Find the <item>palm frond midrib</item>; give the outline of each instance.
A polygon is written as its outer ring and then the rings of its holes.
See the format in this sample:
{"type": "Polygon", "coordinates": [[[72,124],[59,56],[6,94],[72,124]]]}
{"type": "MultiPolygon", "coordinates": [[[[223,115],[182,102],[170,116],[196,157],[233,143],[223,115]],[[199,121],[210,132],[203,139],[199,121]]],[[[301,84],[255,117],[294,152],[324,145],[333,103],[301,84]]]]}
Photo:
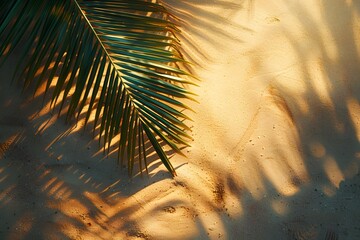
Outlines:
{"type": "MultiPolygon", "coordinates": [[[[11,34],[5,41],[9,44],[24,36],[26,19],[32,16],[36,32],[31,35],[31,39],[39,38],[36,43],[34,55],[27,57],[28,64],[20,75],[27,76],[26,85],[36,80],[37,88],[43,81],[47,82],[45,92],[54,84],[51,103],[55,106],[60,99],[59,112],[66,105],[66,99],[70,99],[67,111],[67,119],[77,113],[77,120],[86,105],[85,123],[90,122],[90,117],[94,112],[94,129],[98,129],[100,137],[103,137],[104,146],[111,147],[111,141],[116,135],[120,136],[118,147],[121,159],[128,153],[128,164],[130,173],[134,164],[134,155],[138,156],[140,165],[142,161],[147,165],[145,152],[140,153],[144,147],[145,139],[148,139],[164,164],[171,173],[175,175],[175,171],[158,141],[162,141],[176,151],[180,152],[177,144],[187,144],[187,126],[182,122],[187,118],[181,109],[188,108],[179,99],[187,99],[191,93],[182,86],[192,82],[183,78],[188,74],[177,67],[176,63],[186,64],[182,57],[176,34],[178,30],[177,26],[166,20],[167,13],[162,5],[145,1],[89,1],[67,0],[63,2],[46,2],[42,0],[15,0],[8,15],[0,18],[16,17],[15,30],[9,29],[10,20],[0,23],[0,35],[7,29],[11,34]],[[46,69],[37,78],[33,77],[42,63],[46,69]],[[48,79],[46,72],[51,64],[55,64],[48,79]],[[16,15],[29,8],[26,16],[16,15]],[[54,76],[59,73],[57,80],[54,76]]],[[[4,54],[4,46],[0,50],[4,54]]],[[[27,49],[31,49],[30,43],[27,49]]]]}

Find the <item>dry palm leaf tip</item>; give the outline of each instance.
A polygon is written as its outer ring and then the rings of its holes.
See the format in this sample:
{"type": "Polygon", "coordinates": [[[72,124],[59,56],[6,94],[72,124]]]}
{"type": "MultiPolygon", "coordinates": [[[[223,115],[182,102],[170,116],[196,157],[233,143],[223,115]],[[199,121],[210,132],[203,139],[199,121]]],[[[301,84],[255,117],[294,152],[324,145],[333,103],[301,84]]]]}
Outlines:
{"type": "Polygon", "coordinates": [[[86,125],[93,124],[93,130],[103,148],[108,151],[117,137],[116,149],[118,153],[118,160],[121,165],[127,165],[129,174],[133,174],[134,166],[138,164],[141,174],[148,166],[147,156],[155,152],[172,175],[176,173],[164,149],[170,147],[175,153],[181,153],[180,146],[187,146],[191,138],[187,132],[190,128],[183,122],[189,118],[183,112],[188,109],[183,100],[192,99],[194,94],[188,90],[187,86],[193,83],[193,77],[181,67],[188,64],[183,58],[180,42],[176,35],[180,33],[178,26],[169,20],[170,13],[159,3],[143,0],[108,0],[102,1],[68,0],[61,1],[35,0],[18,0],[0,2],[0,37],[3,41],[0,47],[1,64],[9,57],[16,47],[21,46],[22,55],[15,70],[15,77],[22,85],[24,89],[37,89],[45,85],[44,96],[50,96],[51,106],[61,112],[66,108],[66,121],[84,119],[86,125]]]}

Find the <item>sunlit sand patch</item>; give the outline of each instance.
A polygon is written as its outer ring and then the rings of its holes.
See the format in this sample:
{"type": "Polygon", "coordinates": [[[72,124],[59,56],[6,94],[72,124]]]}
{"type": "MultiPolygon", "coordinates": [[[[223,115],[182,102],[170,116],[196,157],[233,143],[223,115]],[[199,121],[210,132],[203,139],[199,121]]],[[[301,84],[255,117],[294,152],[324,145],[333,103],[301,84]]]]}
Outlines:
{"type": "Polygon", "coordinates": [[[327,185],[325,185],[322,187],[322,191],[326,196],[331,197],[335,195],[337,190],[337,188],[333,186],[329,185],[331,186],[327,185]]]}
{"type": "Polygon", "coordinates": [[[335,159],[334,160],[331,156],[327,156],[324,163],[324,170],[328,177],[330,182],[336,187],[339,187],[339,183],[344,180],[344,176],[335,159]]]}
{"type": "Polygon", "coordinates": [[[308,80],[313,88],[313,94],[317,96],[323,105],[323,106],[328,108],[329,109],[333,109],[333,103],[330,96],[329,91],[332,87],[327,76],[324,76],[324,71],[320,71],[318,67],[313,67],[314,64],[318,65],[318,66],[322,64],[315,61],[309,61],[308,64],[311,65],[308,68],[310,72],[310,79],[308,79],[308,80]]]}
{"type": "Polygon", "coordinates": [[[28,212],[23,213],[19,219],[18,218],[16,222],[14,225],[14,229],[18,231],[14,231],[8,235],[9,239],[17,239],[19,234],[26,236],[31,230],[33,226],[34,222],[34,214],[30,211],[26,211],[28,212]]]}
{"type": "Polygon", "coordinates": [[[236,218],[238,218],[242,216],[244,212],[244,210],[241,202],[240,199],[242,196],[238,194],[231,193],[226,196],[226,197],[225,203],[226,209],[230,216],[236,218]]]}
{"type": "Polygon", "coordinates": [[[17,186],[15,185],[17,184],[11,184],[13,185],[8,185],[6,189],[3,189],[0,193],[0,202],[5,205],[6,204],[7,204],[13,200],[11,196],[9,194],[15,190],[17,186]]]}
{"type": "Polygon", "coordinates": [[[313,142],[315,143],[310,144],[310,150],[313,156],[314,156],[319,159],[325,156],[326,152],[326,150],[322,144],[318,142],[313,142]]]}
{"type": "Polygon", "coordinates": [[[354,98],[348,98],[347,101],[347,107],[349,111],[349,114],[355,130],[358,141],[360,142],[360,105],[358,101],[354,98]]]}
{"type": "MultiPolygon", "coordinates": [[[[151,231],[151,235],[155,238],[161,238],[161,236],[168,236],[168,239],[189,239],[198,236],[198,231],[194,222],[193,217],[189,211],[187,207],[178,205],[165,206],[161,209],[157,209],[154,211],[149,212],[149,215],[139,216],[142,219],[139,221],[142,228],[148,230],[146,231],[151,231]],[[169,224],[174,225],[173,229],[168,227],[169,224]]],[[[161,206],[160,202],[157,206],[161,206]]]]}
{"type": "Polygon", "coordinates": [[[273,200],[271,204],[272,207],[275,212],[279,215],[286,215],[288,212],[288,207],[285,202],[284,202],[280,200],[273,200]]]}

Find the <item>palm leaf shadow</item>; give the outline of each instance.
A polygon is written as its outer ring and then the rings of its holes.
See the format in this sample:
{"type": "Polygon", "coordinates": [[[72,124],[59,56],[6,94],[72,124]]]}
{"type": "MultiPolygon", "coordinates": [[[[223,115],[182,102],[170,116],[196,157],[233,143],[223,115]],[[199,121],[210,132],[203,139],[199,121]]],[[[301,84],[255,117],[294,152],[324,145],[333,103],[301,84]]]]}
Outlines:
{"type": "Polygon", "coordinates": [[[207,65],[215,60],[211,55],[211,51],[217,51],[227,49],[229,41],[240,44],[244,41],[237,36],[233,35],[234,29],[244,34],[253,32],[252,30],[246,26],[238,24],[230,19],[241,10],[252,4],[253,0],[227,1],[200,1],[189,0],[183,1],[163,0],[161,1],[171,14],[170,19],[182,28],[183,32],[179,37],[182,43],[184,51],[181,53],[194,65],[188,65],[184,67],[191,73],[196,72],[193,66],[197,67],[206,68],[207,65]],[[227,12],[228,14],[226,18],[218,14],[218,12],[227,12]],[[224,25],[230,29],[223,29],[224,25]],[[206,6],[210,6],[211,8],[206,8],[206,6]]]}
{"type": "MultiPolygon", "coordinates": [[[[123,202],[127,195],[132,195],[141,189],[138,188],[151,179],[134,178],[142,184],[128,188],[130,181],[122,180],[116,170],[104,171],[99,176],[100,164],[92,161],[87,164],[78,164],[66,163],[66,160],[56,161],[42,161],[40,156],[33,155],[34,149],[28,149],[29,141],[38,140],[45,140],[38,136],[29,137],[29,129],[19,125],[8,129],[4,136],[9,136],[0,140],[0,168],[1,187],[0,200],[1,204],[0,211],[2,215],[0,233],[1,238],[39,239],[52,237],[57,238],[76,238],[80,234],[71,232],[73,228],[79,229],[74,232],[86,232],[87,235],[96,236],[100,233],[110,236],[110,232],[114,230],[114,225],[107,222],[109,212],[115,211],[117,216],[123,217],[142,206],[137,205],[122,207],[123,202]],[[111,174],[108,178],[104,178],[103,174],[111,174]],[[69,205],[63,204],[65,200],[69,205]],[[83,190],[78,191],[79,187],[83,190]]],[[[124,222],[122,227],[117,229],[117,234],[132,234],[136,229],[136,223],[128,223],[124,222]]],[[[163,174],[151,178],[160,180],[168,174],[163,174]]]]}

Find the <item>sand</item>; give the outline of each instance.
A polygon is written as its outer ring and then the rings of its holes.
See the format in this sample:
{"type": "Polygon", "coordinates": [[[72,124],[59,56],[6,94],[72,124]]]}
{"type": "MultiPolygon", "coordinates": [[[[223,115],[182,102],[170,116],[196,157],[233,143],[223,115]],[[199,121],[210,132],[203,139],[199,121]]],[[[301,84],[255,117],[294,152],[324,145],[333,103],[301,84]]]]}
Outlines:
{"type": "Polygon", "coordinates": [[[151,164],[149,176],[129,178],[126,170],[116,164],[115,156],[104,157],[90,133],[81,131],[80,126],[68,125],[51,112],[47,104],[42,107],[42,98],[28,93],[22,94],[17,84],[9,85],[17,57],[16,53],[0,70],[0,239],[274,239],[325,239],[325,235],[336,235],[342,240],[360,239],[360,108],[359,104],[360,88],[360,2],[350,0],[310,0],[306,1],[284,0],[223,1],[165,0],[173,7],[172,12],[182,20],[183,42],[187,57],[195,63],[194,70],[201,80],[193,90],[198,94],[198,103],[190,103],[195,112],[190,112],[193,141],[191,147],[184,149],[185,157],[174,155],[171,160],[179,176],[172,178],[156,157],[151,164]]]}

